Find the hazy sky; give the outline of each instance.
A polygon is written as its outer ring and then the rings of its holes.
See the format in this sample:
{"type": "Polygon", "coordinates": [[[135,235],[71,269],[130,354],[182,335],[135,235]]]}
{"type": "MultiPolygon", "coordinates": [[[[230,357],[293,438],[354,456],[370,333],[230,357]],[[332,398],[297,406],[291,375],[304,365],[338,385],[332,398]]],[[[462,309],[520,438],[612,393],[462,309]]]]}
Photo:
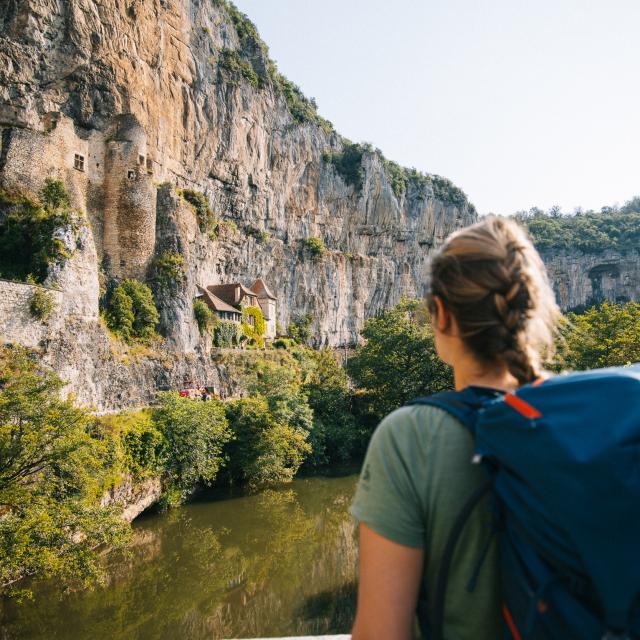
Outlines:
{"type": "Polygon", "coordinates": [[[482,212],[509,213],[536,205],[546,208],[557,204],[570,211],[577,206],[596,209],[640,195],[640,0],[369,0],[236,0],[236,5],[256,23],[281,71],[318,102],[320,114],[332,121],[339,132],[354,141],[367,141],[382,149],[388,158],[424,171],[444,175],[461,187],[482,212]]]}

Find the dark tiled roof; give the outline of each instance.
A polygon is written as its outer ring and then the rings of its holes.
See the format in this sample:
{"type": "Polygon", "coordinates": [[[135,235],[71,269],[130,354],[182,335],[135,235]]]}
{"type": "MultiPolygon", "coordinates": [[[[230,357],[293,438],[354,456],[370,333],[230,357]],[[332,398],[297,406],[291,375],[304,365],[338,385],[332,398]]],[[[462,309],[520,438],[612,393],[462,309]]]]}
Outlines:
{"type": "Polygon", "coordinates": [[[227,303],[219,297],[202,287],[198,286],[198,289],[203,299],[208,305],[211,308],[215,311],[220,311],[232,312],[240,315],[240,311],[227,303]]]}
{"type": "Polygon", "coordinates": [[[269,298],[276,301],[276,298],[269,289],[264,281],[259,277],[253,284],[251,288],[258,296],[260,298],[269,298]]]}
{"type": "Polygon", "coordinates": [[[249,289],[240,283],[233,283],[229,284],[210,285],[206,288],[209,292],[231,305],[239,305],[241,298],[245,295],[257,297],[257,293],[249,289]],[[238,291],[239,296],[235,295],[238,291]]]}

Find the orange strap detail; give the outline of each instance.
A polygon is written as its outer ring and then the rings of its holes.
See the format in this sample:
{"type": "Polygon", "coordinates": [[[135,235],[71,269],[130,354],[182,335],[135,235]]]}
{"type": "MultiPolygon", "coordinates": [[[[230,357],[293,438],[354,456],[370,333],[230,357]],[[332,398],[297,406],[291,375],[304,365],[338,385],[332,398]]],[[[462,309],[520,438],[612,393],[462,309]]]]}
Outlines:
{"type": "Polygon", "coordinates": [[[516,627],[511,615],[508,609],[504,603],[502,609],[504,617],[510,632],[514,640],[523,640],[519,632],[516,627]]]}
{"type": "Polygon", "coordinates": [[[542,415],[536,408],[529,404],[521,398],[513,394],[509,393],[504,396],[505,402],[526,418],[531,419],[540,418],[542,415]]]}

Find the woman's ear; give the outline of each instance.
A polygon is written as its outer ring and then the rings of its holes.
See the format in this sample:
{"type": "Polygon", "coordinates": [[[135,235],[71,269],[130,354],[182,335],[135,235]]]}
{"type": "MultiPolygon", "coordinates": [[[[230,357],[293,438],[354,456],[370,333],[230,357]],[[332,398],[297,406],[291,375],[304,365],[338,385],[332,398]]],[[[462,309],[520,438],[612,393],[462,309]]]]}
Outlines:
{"type": "Polygon", "coordinates": [[[438,296],[434,296],[435,312],[433,315],[435,328],[439,331],[443,333],[447,331],[451,323],[451,315],[444,305],[441,298],[438,296]]]}

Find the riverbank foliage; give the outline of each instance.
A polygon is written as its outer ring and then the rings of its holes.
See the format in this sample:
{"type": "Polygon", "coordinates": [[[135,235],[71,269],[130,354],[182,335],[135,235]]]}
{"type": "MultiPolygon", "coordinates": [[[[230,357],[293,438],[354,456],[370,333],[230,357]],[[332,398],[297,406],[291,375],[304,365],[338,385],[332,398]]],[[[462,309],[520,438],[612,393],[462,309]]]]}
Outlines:
{"type": "Polygon", "coordinates": [[[123,546],[128,542],[129,528],[119,517],[117,508],[100,508],[98,502],[106,472],[106,447],[90,416],[70,402],[59,397],[63,384],[54,374],[39,365],[34,355],[21,348],[5,348],[0,353],[0,594],[24,596],[30,593],[17,582],[24,576],[52,577],[88,584],[102,576],[95,549],[98,545],[123,546]]]}
{"type": "Polygon", "coordinates": [[[158,407],[152,412],[153,424],[162,436],[162,449],[160,455],[166,484],[170,490],[179,492],[179,502],[183,501],[198,484],[212,485],[223,462],[223,448],[232,436],[225,416],[225,412],[220,402],[200,402],[181,397],[177,392],[166,392],[160,394],[158,407]]]}

